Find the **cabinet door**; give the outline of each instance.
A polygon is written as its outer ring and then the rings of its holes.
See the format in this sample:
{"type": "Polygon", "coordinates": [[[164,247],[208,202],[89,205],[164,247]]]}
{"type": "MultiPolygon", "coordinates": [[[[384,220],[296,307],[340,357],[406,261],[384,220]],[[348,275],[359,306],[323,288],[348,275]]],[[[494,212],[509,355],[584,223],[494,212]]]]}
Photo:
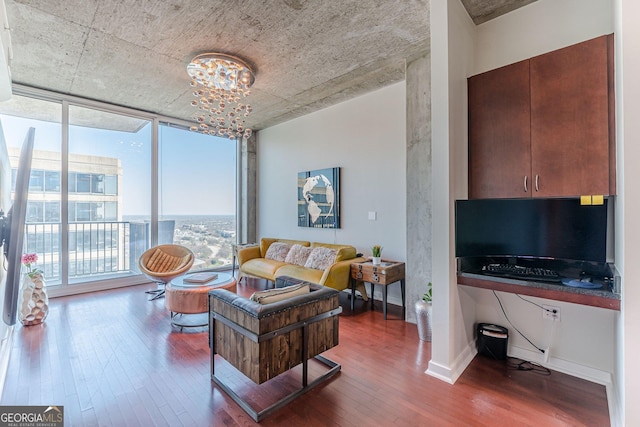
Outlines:
{"type": "Polygon", "coordinates": [[[532,58],[531,63],[531,140],[532,170],[534,185],[533,197],[558,196],[576,196],[590,194],[609,194],[609,109],[607,35],[532,58]],[[538,181],[537,192],[535,186],[536,176],[538,181]]]}
{"type": "Polygon", "coordinates": [[[531,190],[529,64],[527,60],[468,78],[469,122],[469,198],[503,198],[530,197],[531,190]]]}

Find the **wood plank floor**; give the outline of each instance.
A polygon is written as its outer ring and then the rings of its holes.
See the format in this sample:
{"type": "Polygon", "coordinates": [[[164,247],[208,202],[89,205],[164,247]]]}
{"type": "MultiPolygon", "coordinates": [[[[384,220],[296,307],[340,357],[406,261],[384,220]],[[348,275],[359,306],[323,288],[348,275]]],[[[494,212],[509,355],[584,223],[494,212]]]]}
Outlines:
{"type": "MultiPolygon", "coordinates": [[[[256,424],[210,380],[208,336],[204,328],[181,332],[172,326],[163,300],[147,301],[150,284],[95,293],[51,299],[49,315],[44,324],[30,327],[16,326],[5,388],[0,405],[64,405],[66,426],[245,426],[256,424]]],[[[340,344],[324,354],[342,365],[342,371],[327,383],[313,390],[261,422],[263,426],[548,426],[609,426],[605,388],[561,373],[544,376],[532,372],[509,369],[504,362],[477,357],[454,386],[424,374],[430,358],[430,344],[419,340],[415,325],[399,320],[399,309],[390,308],[388,321],[383,320],[380,302],[372,312],[362,300],[358,300],[354,312],[349,311],[348,294],[340,296],[344,311],[340,318],[340,344]]],[[[254,385],[222,360],[216,360],[216,372],[229,378],[240,393],[248,393],[258,403],[267,401],[288,388],[298,385],[299,371],[295,370],[259,386],[254,385]]],[[[265,286],[264,281],[251,280],[238,287],[238,293],[246,295],[265,286]]],[[[310,363],[310,379],[321,370],[310,363]]]]}

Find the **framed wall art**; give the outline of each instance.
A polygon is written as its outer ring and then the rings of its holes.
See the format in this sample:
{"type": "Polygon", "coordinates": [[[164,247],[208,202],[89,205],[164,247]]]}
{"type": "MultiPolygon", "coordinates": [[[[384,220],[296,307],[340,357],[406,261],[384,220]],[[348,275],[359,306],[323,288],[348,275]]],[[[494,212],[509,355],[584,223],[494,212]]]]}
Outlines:
{"type": "Polygon", "coordinates": [[[311,171],[299,172],[297,185],[298,193],[298,226],[304,227],[323,228],[340,228],[340,199],[339,195],[340,183],[340,167],[329,168],[311,171]]]}

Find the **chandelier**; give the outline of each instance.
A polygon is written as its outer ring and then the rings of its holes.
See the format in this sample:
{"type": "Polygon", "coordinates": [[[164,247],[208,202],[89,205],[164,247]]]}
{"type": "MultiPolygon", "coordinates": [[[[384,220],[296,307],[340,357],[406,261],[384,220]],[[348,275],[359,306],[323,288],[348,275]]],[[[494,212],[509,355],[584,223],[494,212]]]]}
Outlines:
{"type": "Polygon", "coordinates": [[[231,139],[251,137],[252,130],[245,127],[245,120],[252,111],[252,106],[241,101],[250,94],[250,88],[255,80],[255,75],[250,66],[237,57],[219,53],[204,53],[194,57],[187,67],[187,72],[191,78],[190,85],[194,88],[192,106],[197,108],[194,118],[198,124],[191,127],[190,130],[212,135],[226,137],[231,139]]]}

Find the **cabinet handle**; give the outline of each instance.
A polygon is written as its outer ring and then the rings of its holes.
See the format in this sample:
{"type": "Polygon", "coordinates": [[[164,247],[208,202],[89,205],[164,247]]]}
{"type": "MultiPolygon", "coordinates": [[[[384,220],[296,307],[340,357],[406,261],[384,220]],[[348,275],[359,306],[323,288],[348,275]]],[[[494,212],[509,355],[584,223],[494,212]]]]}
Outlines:
{"type": "Polygon", "coordinates": [[[524,192],[526,193],[528,191],[527,188],[527,178],[529,177],[525,176],[524,177],[524,192]]]}
{"type": "Polygon", "coordinates": [[[535,183],[535,191],[538,192],[539,190],[539,176],[540,175],[536,174],[535,183]]]}

